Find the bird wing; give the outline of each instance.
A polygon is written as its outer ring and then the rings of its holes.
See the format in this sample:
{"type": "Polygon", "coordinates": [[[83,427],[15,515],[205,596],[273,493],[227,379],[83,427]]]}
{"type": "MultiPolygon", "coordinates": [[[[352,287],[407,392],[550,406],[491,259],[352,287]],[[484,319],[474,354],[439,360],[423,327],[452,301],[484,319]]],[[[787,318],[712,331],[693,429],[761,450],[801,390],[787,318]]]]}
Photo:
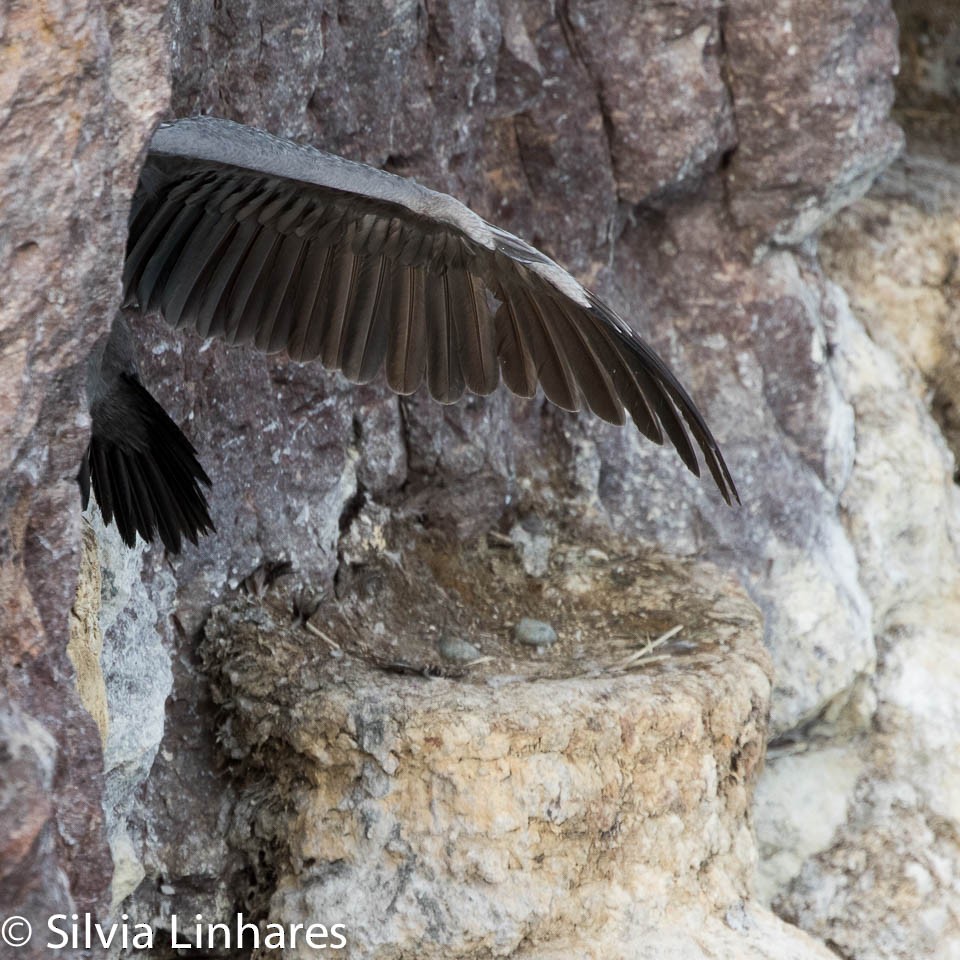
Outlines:
{"type": "Polygon", "coordinates": [[[193,117],[160,126],[153,137],[131,210],[124,278],[125,305],[162,313],[168,323],[235,344],[251,343],[267,353],[285,351],[297,361],[317,360],[356,383],[369,382],[384,367],[389,387],[400,394],[414,393],[425,379],[434,399],[451,404],[465,392],[491,394],[501,377],[512,393],[531,398],[539,382],[549,400],[571,412],[585,405],[604,420],[622,425],[627,411],[641,432],[659,445],[665,433],[691,472],[701,474],[691,434],[726,502],[740,498],[717,443],[691,398],[657,354],[612,310],[552,260],[513,235],[487,223],[455,199],[391,174],[224,120],[193,117]]]}

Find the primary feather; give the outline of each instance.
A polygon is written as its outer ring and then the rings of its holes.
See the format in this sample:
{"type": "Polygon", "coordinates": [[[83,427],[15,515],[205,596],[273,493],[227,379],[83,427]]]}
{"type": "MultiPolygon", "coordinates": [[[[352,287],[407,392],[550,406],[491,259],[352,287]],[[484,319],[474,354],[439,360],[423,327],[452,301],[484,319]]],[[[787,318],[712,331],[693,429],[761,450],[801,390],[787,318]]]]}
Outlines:
{"type": "MultiPolygon", "coordinates": [[[[690,470],[699,475],[698,449],[726,502],[740,499],[716,441],[692,399],[658,355],[612,310],[548,257],[518,238],[486,222],[456,200],[399,177],[225,120],[195,117],[161,125],[153,137],[132,207],[124,277],[125,304],[145,310],[158,309],[170,324],[272,352],[284,350],[296,361],[316,359],[355,382],[367,382],[385,368],[387,383],[398,394],[413,393],[425,379],[433,398],[450,404],[466,391],[492,393],[501,377],[512,392],[530,398],[539,382],[549,400],[570,411],[585,405],[603,419],[619,425],[627,412],[644,435],[660,444],[666,435],[690,470]]],[[[130,475],[125,486],[106,495],[149,489],[150,478],[130,475]]],[[[151,503],[139,520],[155,527],[158,504],[151,503]]]]}

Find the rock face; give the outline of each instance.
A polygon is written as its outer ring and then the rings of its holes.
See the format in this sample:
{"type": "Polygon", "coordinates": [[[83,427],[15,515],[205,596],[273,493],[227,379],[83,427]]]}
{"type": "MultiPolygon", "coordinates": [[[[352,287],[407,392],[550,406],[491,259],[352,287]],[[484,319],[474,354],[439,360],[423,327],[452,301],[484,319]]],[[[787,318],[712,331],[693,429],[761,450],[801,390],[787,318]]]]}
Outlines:
{"type": "Polygon", "coordinates": [[[219,5],[178,0],[169,5],[92,3],[58,14],[17,3],[0,17],[3,128],[0,453],[4,687],[0,897],[3,912],[121,909],[165,927],[171,914],[291,920],[307,908],[349,911],[360,956],[460,955],[477,948],[528,958],[584,954],[576,919],[626,956],[833,956],[764,906],[850,957],[948,957],[958,949],[958,785],[955,644],[960,510],[949,443],[957,450],[956,297],[956,38],[949,0],[902,0],[904,67],[899,93],[911,141],[868,199],[840,214],[895,157],[903,138],[888,117],[897,62],[896,22],[885,0],[689,2],[673,6],[613,0],[299,3],[255,0],[219,5]],[[745,501],[737,512],[635,433],[500,394],[443,408],[416,396],[399,402],[377,383],[356,390],[322,371],[175,336],[156,320],[143,321],[143,378],[195,443],[214,482],[216,535],[168,565],[156,549],[130,554],[99,528],[100,611],[83,596],[74,637],[103,638],[102,677],[82,666],[78,695],[66,647],[81,541],[73,476],[83,440],[79,400],[84,355],[112,312],[137,154],[159,114],[218,113],[421,179],[545,249],[613,303],[674,366],[719,435],[745,501]],[[773,675],[770,760],[757,785],[758,882],[752,899],[751,793],[762,754],[766,680],[750,615],[700,629],[704,650],[672,646],[641,675],[592,677],[568,624],[610,647],[741,603],[733,575],[761,610],[773,675]],[[663,563],[644,582],[597,593],[597,570],[615,561],[611,543],[638,564],[647,552],[709,559],[722,571],[663,563]],[[525,615],[553,625],[559,641],[541,654],[510,641],[510,627],[525,615]],[[494,659],[475,666],[442,657],[440,639],[454,636],[494,659]],[[84,710],[103,681],[107,704],[104,778],[98,727],[84,710]],[[522,660],[559,673],[497,685],[522,660]],[[491,819],[501,809],[518,821],[516,855],[491,819]],[[397,578],[427,551],[437,561],[402,586],[397,578]],[[515,890],[494,925],[495,884],[515,890]],[[499,770],[525,786],[515,795],[496,778],[499,770]],[[408,677],[439,662],[440,680],[408,677]],[[290,609],[316,631],[283,625],[290,609]],[[570,558],[576,543],[606,556],[570,558]]]}
{"type": "Polygon", "coordinates": [[[960,407],[957,342],[960,320],[956,266],[960,252],[960,168],[956,14],[950,4],[898,3],[904,55],[897,114],[908,132],[906,154],[884,174],[868,197],[840,215],[823,236],[820,250],[826,273],[845,290],[837,316],[844,334],[836,354],[839,383],[854,408],[857,427],[857,454],[841,502],[859,562],[859,578],[870,599],[878,659],[868,694],[875,704],[871,729],[854,726],[806,754],[772,756],[759,792],[758,831],[762,853],[769,854],[762,884],[780,914],[830,943],[841,955],[857,957],[951,957],[960,952],[960,845],[956,826],[960,820],[960,718],[955,695],[960,679],[956,640],[960,595],[957,411],[960,407]],[[796,800],[787,808],[780,799],[814,780],[827,785],[820,810],[796,800]],[[800,857],[790,835],[800,840],[800,857]]]}
{"type": "Polygon", "coordinates": [[[729,169],[730,209],[739,226],[760,243],[799,244],[838,210],[861,195],[899,150],[901,136],[888,117],[894,94],[889,79],[897,57],[897,34],[893,11],[887,5],[869,0],[840,0],[825,7],[784,0],[749,0],[729,4],[724,25],[731,93],[735,103],[738,144],[729,169]]]}
{"type": "MultiPolygon", "coordinates": [[[[169,52],[159,27],[162,3],[81,3],[49,6],[14,2],[0,13],[0,464],[0,610],[0,687],[4,691],[0,730],[0,914],[22,915],[42,930],[49,914],[102,909],[108,905],[111,871],[102,804],[102,755],[97,726],[74,691],[72,666],[66,651],[80,555],[80,520],[74,476],[83,438],[79,401],[84,358],[111,315],[123,249],[125,211],[144,138],[169,95],[165,72],[169,52]]],[[[48,956],[50,952],[35,940],[17,956],[48,956]]]]}
{"type": "MultiPolygon", "coordinates": [[[[757,612],[735,584],[712,570],[617,553],[615,561],[584,545],[557,544],[553,572],[539,583],[542,606],[556,606],[562,635],[555,646],[538,654],[497,629],[491,595],[507,598],[496,606],[507,621],[530,582],[514,552],[499,545],[458,550],[442,539],[418,537],[402,545],[386,536],[402,567],[382,556],[302,625],[289,625],[281,590],[254,601],[244,596],[213,610],[201,649],[224,713],[225,750],[243,774],[239,804],[257,812],[254,832],[276,874],[249,908],[287,926],[308,917],[344,924],[351,957],[526,956],[661,956],[665,936],[681,941],[709,918],[745,908],[755,851],[746,816],[752,784],[762,760],[769,686],[757,612]],[[492,629],[481,661],[451,676],[433,667],[414,673],[435,655],[435,623],[466,631],[474,619],[492,629]],[[642,606],[684,618],[683,640],[645,663],[635,640],[658,621],[640,612],[642,606]],[[360,656],[379,634],[389,640],[378,670],[360,656]],[[611,615],[622,625],[616,637],[589,626],[611,615]],[[322,625],[325,643],[308,642],[315,624],[322,625]],[[365,590],[371,577],[378,582],[375,600],[365,590]],[[410,579],[423,591],[412,605],[410,579]]],[[[718,936],[746,957],[775,957],[729,927],[718,936]]]]}

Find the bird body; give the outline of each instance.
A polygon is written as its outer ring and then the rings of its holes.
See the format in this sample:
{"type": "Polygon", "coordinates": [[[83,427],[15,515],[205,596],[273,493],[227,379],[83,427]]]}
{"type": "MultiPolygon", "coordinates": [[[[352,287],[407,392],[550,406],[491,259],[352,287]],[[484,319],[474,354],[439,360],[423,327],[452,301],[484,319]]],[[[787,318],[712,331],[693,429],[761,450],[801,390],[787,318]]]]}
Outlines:
{"type": "Polygon", "coordinates": [[[197,459],[196,452],[182,432],[142,384],[136,359],[136,340],[124,313],[117,313],[109,334],[100,338],[92,350],[87,364],[87,394],[92,424],[92,436],[83,457],[78,478],[85,508],[92,488],[106,524],[115,519],[122,538],[129,547],[134,544],[137,531],[148,541],[157,532],[168,551],[179,552],[183,535],[196,544],[198,535],[214,530],[200,484],[210,486],[210,481],[197,459]]]}
{"type": "MultiPolygon", "coordinates": [[[[660,358],[616,313],[549,258],[515,236],[486,222],[457,200],[400,177],[226,120],[200,117],[162,124],[154,134],[132,205],[124,275],[124,304],[144,312],[159,311],[169,324],[234,344],[249,343],[267,353],[284,351],[297,362],[315,360],[361,384],[384,372],[392,391],[410,395],[425,381],[433,398],[452,403],[466,391],[489,395],[501,378],[513,393],[531,398],[540,384],[547,398],[567,411],[587,407],[605,420],[622,425],[627,412],[641,432],[658,444],[667,436],[689,469],[700,475],[695,442],[726,502],[739,497],[717,444],[691,398],[660,358]]],[[[199,483],[209,483],[198,462],[184,460],[185,437],[148,469],[140,462],[129,495],[110,486],[115,459],[89,455],[108,438],[115,449],[124,430],[139,436],[136,416],[158,418],[150,406],[131,399],[138,386],[132,336],[127,328],[111,336],[92,360],[88,391],[94,434],[80,475],[86,498],[90,482],[102,509],[106,497],[126,542],[133,543],[135,529],[147,540],[158,532],[167,549],[179,550],[181,532],[191,540],[212,527],[199,483]],[[169,515],[170,490],[161,489],[167,473],[192,510],[169,515]],[[119,409],[131,402],[139,413],[119,409]],[[143,473],[154,483],[136,483],[143,473]]]]}

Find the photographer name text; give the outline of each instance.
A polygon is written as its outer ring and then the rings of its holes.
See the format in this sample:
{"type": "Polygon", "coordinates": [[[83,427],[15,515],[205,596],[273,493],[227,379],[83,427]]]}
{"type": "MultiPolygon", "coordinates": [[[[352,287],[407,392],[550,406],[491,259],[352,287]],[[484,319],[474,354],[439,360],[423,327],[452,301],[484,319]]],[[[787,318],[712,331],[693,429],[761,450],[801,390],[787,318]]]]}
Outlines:
{"type": "MultiPolygon", "coordinates": [[[[233,922],[207,922],[201,913],[187,920],[173,913],[163,925],[164,938],[169,937],[169,946],[180,950],[249,949],[289,949],[301,947],[317,950],[342,950],[347,944],[345,925],[340,923],[328,925],[321,923],[252,923],[239,913],[233,922]]],[[[99,923],[92,914],[54,914],[47,921],[47,948],[54,950],[70,948],[85,949],[118,947],[122,949],[153,949],[158,932],[149,924],[133,921],[124,913],[116,923],[99,923]]]]}

